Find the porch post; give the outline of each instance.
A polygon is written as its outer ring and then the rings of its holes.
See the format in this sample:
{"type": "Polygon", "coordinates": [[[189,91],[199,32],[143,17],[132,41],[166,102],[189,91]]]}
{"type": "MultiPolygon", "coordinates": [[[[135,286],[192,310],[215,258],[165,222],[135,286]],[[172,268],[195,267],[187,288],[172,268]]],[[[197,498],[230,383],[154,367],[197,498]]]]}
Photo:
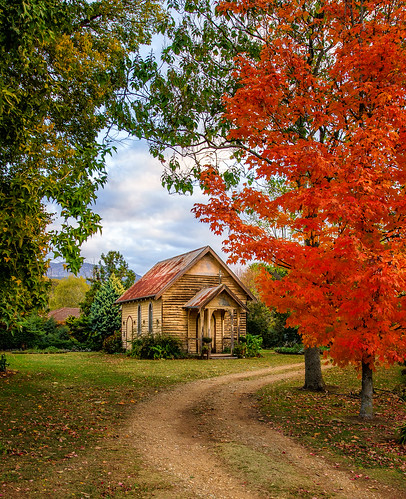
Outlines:
{"type": "Polygon", "coordinates": [[[207,337],[210,337],[212,340],[211,344],[208,345],[209,351],[208,349],[209,353],[208,356],[210,356],[212,348],[213,348],[214,344],[214,339],[212,335],[211,321],[214,311],[213,309],[209,308],[207,310],[207,337]]]}
{"type": "Polygon", "coordinates": [[[199,341],[199,349],[198,354],[201,355],[202,353],[202,340],[204,328],[205,316],[205,309],[202,309],[200,313],[200,322],[199,341]]]}
{"type": "Polygon", "coordinates": [[[237,341],[239,344],[240,336],[240,317],[241,319],[240,309],[237,309],[237,341]]]}
{"type": "Polygon", "coordinates": [[[230,313],[231,317],[231,354],[233,354],[234,346],[234,309],[232,309],[230,313]]]}
{"type": "Polygon", "coordinates": [[[211,338],[211,319],[213,311],[209,308],[207,311],[207,336],[211,338]]]}
{"type": "Polygon", "coordinates": [[[225,314],[226,314],[225,310],[221,310],[221,347],[223,352],[224,350],[224,332],[225,318],[225,314]]]}
{"type": "Polygon", "coordinates": [[[190,323],[189,325],[190,319],[190,309],[188,309],[187,312],[187,334],[186,338],[187,350],[188,355],[190,352],[189,335],[190,323]]]}

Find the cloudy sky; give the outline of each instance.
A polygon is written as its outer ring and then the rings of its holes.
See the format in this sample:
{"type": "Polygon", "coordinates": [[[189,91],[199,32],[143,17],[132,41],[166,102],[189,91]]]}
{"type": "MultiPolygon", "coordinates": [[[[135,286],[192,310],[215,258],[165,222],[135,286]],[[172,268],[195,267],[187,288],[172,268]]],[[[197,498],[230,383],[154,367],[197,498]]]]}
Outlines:
{"type": "MultiPolygon", "coordinates": [[[[208,245],[225,261],[228,257],[221,251],[222,238],[213,234],[207,225],[198,221],[191,211],[195,202],[205,202],[205,197],[198,191],[192,196],[170,194],[161,184],[162,165],[158,160],[149,155],[147,142],[135,139],[118,145],[116,154],[107,158],[108,174],[108,181],[103,190],[98,191],[98,199],[94,211],[102,217],[103,233],[95,235],[82,245],[82,254],[88,263],[98,264],[101,254],[113,250],[119,251],[134,271],[138,274],[142,275],[159,261],[208,245]]],[[[165,40],[160,36],[156,36],[153,41],[152,48],[157,55],[165,40]]],[[[148,46],[141,50],[142,55],[149,53],[152,47],[148,46]]]]}
{"type": "Polygon", "coordinates": [[[221,258],[227,259],[221,250],[222,239],[211,232],[208,225],[198,221],[191,212],[194,203],[204,200],[204,196],[197,192],[192,196],[169,194],[161,184],[162,167],[159,161],[149,156],[147,144],[142,141],[135,140],[119,146],[117,153],[108,160],[109,177],[105,188],[99,192],[95,211],[102,216],[103,234],[94,236],[82,246],[82,254],[88,263],[98,263],[101,254],[113,250],[119,251],[135,272],[142,275],[157,262],[209,244],[221,258]]]}

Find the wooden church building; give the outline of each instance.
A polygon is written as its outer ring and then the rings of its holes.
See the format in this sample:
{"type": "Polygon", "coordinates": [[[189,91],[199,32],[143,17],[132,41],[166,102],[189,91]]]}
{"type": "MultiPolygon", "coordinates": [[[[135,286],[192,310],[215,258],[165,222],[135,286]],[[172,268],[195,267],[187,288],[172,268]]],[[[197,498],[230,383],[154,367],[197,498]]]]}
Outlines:
{"type": "Polygon", "coordinates": [[[124,348],[130,349],[134,339],[146,334],[162,334],[177,337],[181,340],[185,350],[192,354],[200,354],[202,350],[202,337],[212,337],[212,352],[220,353],[226,350],[232,350],[239,337],[246,334],[246,317],[248,300],[256,300],[252,294],[210,247],[207,246],[160,262],[152,268],[117,300],[122,309],[122,335],[124,348]]]}

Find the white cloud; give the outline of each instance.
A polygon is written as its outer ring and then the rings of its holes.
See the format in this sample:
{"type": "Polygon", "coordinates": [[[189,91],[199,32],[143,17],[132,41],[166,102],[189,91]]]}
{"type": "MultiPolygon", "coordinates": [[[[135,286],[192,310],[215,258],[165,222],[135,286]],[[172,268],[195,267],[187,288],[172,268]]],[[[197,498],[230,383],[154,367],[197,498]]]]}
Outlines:
{"type": "Polygon", "coordinates": [[[83,245],[82,254],[89,263],[97,263],[101,254],[113,250],[118,250],[136,273],[143,274],[158,261],[204,246],[209,245],[224,259],[226,258],[221,249],[222,238],[210,232],[209,226],[198,221],[191,212],[193,205],[204,198],[200,192],[192,196],[170,195],[162,185],[160,180],[162,169],[160,162],[150,156],[145,142],[134,141],[129,145],[121,148],[108,162],[109,177],[105,188],[99,192],[95,210],[102,216],[103,234],[94,236],[83,245]]]}

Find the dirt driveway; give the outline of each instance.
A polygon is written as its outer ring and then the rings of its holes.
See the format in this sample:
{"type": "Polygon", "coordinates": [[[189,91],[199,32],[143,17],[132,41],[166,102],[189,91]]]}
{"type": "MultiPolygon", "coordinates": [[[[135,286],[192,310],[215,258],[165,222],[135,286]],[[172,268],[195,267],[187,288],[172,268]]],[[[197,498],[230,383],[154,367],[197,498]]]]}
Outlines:
{"type": "Polygon", "coordinates": [[[147,473],[160,473],[172,487],[153,493],[153,497],[178,498],[202,497],[207,498],[321,498],[332,497],[349,499],[368,498],[400,498],[399,493],[372,481],[357,477],[353,472],[340,470],[338,465],[329,462],[321,456],[316,456],[269,427],[259,417],[252,394],[263,386],[288,378],[303,377],[303,363],[289,366],[277,367],[244,373],[233,374],[182,385],[156,396],[139,406],[130,425],[131,440],[141,454],[148,469],[147,473]]]}

